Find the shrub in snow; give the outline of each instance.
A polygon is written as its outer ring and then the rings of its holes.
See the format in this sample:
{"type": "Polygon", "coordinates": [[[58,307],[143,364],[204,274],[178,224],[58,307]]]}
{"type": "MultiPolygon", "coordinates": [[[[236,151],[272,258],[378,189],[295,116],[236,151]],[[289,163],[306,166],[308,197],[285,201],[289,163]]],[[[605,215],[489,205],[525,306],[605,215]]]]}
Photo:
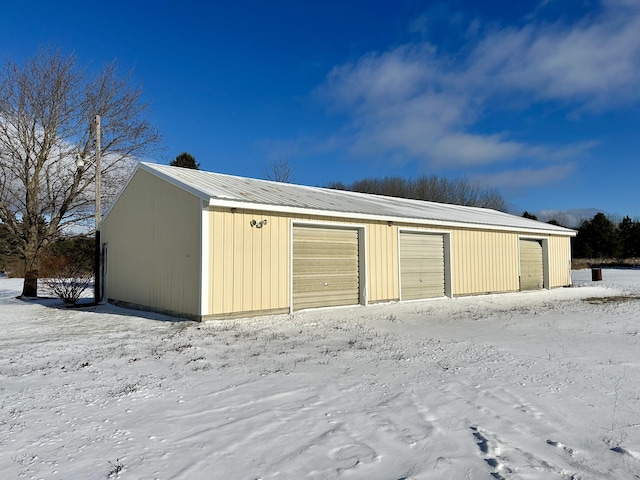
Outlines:
{"type": "Polygon", "coordinates": [[[46,274],[42,281],[54,295],[61,299],[67,304],[75,304],[89,286],[93,280],[92,259],[90,248],[78,248],[71,252],[65,252],[66,254],[55,252],[47,256],[43,263],[46,274]]]}
{"type": "Polygon", "coordinates": [[[71,259],[64,258],[64,263],[53,275],[47,278],[43,279],[44,283],[53,294],[64,301],[67,304],[76,304],[78,300],[89,286],[93,279],[93,274],[83,269],[79,269],[77,264],[71,259]]]}

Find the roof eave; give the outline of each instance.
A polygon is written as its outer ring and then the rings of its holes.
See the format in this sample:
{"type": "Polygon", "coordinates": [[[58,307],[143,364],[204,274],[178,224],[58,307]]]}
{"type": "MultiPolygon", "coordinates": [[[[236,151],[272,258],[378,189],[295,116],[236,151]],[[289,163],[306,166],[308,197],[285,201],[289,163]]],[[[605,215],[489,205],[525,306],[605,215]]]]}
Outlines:
{"type": "Polygon", "coordinates": [[[448,221],[418,217],[410,217],[355,213],[346,211],[327,210],[281,205],[255,203],[238,200],[215,197],[155,168],[153,163],[140,162],[135,170],[141,169],[159,177],[173,185],[195,196],[203,201],[203,205],[207,205],[210,207],[233,208],[249,210],[258,210],[269,212],[321,216],[329,216],[337,218],[404,223],[442,227],[466,228],[480,230],[506,231],[534,235],[553,235],[573,237],[578,232],[568,229],[558,230],[554,229],[532,228],[504,225],[481,223],[448,221]]]}
{"type": "Polygon", "coordinates": [[[558,230],[554,229],[530,228],[505,225],[493,225],[482,223],[460,222],[414,217],[408,217],[366,214],[340,211],[324,210],[268,204],[261,204],[215,198],[209,198],[208,205],[210,207],[243,209],[279,213],[321,216],[328,216],[338,218],[403,223],[441,227],[466,228],[480,230],[506,231],[538,235],[553,235],[574,237],[578,232],[568,229],[558,230]]]}

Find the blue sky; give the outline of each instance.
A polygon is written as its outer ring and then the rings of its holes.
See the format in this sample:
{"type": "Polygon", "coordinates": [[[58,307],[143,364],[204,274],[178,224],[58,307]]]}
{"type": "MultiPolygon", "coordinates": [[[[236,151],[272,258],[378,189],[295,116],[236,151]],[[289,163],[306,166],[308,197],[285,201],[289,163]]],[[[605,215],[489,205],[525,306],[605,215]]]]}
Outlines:
{"type": "Polygon", "coordinates": [[[0,56],[18,61],[43,46],[54,45],[77,55],[79,62],[97,69],[116,58],[123,73],[133,68],[133,81],[143,86],[146,99],[152,102],[151,119],[165,137],[163,154],[147,160],[166,163],[185,150],[191,153],[205,170],[262,178],[269,163],[286,157],[294,167],[296,183],[322,186],[332,181],[350,182],[364,177],[437,175],[474,180],[501,191],[516,213],[593,208],[612,214],[640,217],[638,188],[640,139],[640,0],[447,1],[299,1],[169,2],[165,1],[57,2],[36,1],[5,4],[0,19],[0,56]]]}

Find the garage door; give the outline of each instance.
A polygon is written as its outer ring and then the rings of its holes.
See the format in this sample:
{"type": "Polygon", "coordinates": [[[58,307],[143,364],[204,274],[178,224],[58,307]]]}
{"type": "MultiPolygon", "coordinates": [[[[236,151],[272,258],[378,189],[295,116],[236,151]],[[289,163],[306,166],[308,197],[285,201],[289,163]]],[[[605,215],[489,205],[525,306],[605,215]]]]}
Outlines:
{"type": "Polygon", "coordinates": [[[543,250],[541,241],[526,239],[520,239],[520,289],[523,291],[543,289],[544,284],[543,250]]]}
{"type": "Polygon", "coordinates": [[[293,310],[318,307],[349,305],[360,304],[359,259],[359,246],[358,229],[342,229],[301,227],[295,226],[293,230],[293,279],[293,310]]]}
{"type": "Polygon", "coordinates": [[[441,297],[445,295],[444,243],[444,237],[441,235],[400,232],[400,265],[401,299],[406,300],[441,297]]]}

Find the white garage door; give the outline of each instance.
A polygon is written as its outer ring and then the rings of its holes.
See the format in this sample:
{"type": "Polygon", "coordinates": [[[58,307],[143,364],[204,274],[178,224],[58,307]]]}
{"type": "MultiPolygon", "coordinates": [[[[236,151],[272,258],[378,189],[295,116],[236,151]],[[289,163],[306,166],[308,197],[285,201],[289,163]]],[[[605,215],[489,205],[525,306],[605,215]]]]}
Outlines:
{"type": "Polygon", "coordinates": [[[293,229],[293,279],[293,310],[318,307],[349,305],[360,304],[359,257],[359,245],[358,230],[354,229],[320,228],[296,226],[293,229]]]}
{"type": "Polygon", "coordinates": [[[444,241],[443,235],[400,232],[400,265],[401,299],[405,300],[441,297],[445,295],[444,241]]]}
{"type": "Polygon", "coordinates": [[[520,287],[521,291],[536,290],[542,289],[544,285],[543,250],[541,241],[529,239],[520,239],[520,287]]]}

